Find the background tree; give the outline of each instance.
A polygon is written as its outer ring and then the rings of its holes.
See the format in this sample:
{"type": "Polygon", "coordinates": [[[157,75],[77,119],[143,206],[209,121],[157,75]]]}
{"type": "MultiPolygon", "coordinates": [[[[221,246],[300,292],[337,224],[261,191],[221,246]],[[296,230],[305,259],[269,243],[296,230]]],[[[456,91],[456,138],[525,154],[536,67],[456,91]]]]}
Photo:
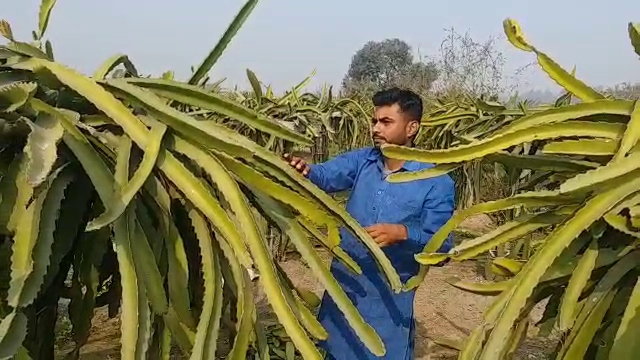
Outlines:
{"type": "Polygon", "coordinates": [[[387,39],[379,42],[373,41],[367,42],[361,49],[356,52],[352,59],[349,69],[342,82],[343,90],[346,94],[363,93],[369,93],[379,89],[394,86],[409,88],[420,93],[426,93],[437,78],[437,69],[434,62],[423,62],[422,59],[415,60],[411,46],[399,39],[387,39]]]}
{"type": "Polygon", "coordinates": [[[601,89],[604,94],[612,96],[616,98],[629,99],[631,100],[640,98],[640,83],[633,83],[626,82],[617,84],[612,87],[605,87],[601,89]]]}
{"type": "Polygon", "coordinates": [[[436,64],[439,76],[437,81],[433,85],[433,90],[440,96],[449,95],[447,96],[465,95],[475,97],[483,96],[488,97],[499,97],[512,95],[518,85],[518,80],[521,76],[533,63],[528,64],[515,70],[513,74],[505,74],[506,57],[496,46],[496,37],[490,37],[483,41],[472,38],[468,31],[462,35],[453,28],[448,28],[446,38],[441,42],[440,51],[437,58],[436,64]]]}

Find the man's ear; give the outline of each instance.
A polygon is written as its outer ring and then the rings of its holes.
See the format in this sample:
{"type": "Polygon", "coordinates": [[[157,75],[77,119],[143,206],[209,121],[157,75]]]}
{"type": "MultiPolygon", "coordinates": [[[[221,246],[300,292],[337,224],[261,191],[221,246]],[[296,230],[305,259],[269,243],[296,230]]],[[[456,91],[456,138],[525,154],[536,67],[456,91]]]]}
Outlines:
{"type": "Polygon", "coordinates": [[[420,128],[420,122],[416,120],[413,120],[409,122],[408,126],[407,133],[409,137],[415,137],[415,136],[418,132],[420,128]]]}

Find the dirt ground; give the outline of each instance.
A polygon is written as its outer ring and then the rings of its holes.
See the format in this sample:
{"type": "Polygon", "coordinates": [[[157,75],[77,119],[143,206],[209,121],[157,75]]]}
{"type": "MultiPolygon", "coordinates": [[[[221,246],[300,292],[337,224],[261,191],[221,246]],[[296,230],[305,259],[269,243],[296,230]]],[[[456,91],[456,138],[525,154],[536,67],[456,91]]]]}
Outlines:
{"type": "MultiPolygon", "coordinates": [[[[420,360],[435,359],[456,359],[456,352],[434,344],[432,338],[443,338],[455,340],[461,340],[469,334],[473,328],[481,322],[483,310],[490,304],[491,298],[472,294],[456,289],[444,281],[452,276],[469,281],[483,281],[475,262],[468,263],[452,263],[440,268],[432,268],[427,279],[418,290],[415,303],[415,311],[417,322],[416,342],[417,346],[416,359],[420,360]]],[[[93,322],[92,334],[88,344],[83,348],[81,359],[119,359],[119,322],[117,318],[109,319],[104,311],[98,311],[93,322]]],[[[322,289],[307,267],[299,259],[290,259],[282,263],[283,268],[296,285],[300,285],[321,295],[322,289]]],[[[530,335],[517,356],[518,359],[545,359],[550,346],[530,335]]],[[[258,292],[256,302],[261,313],[269,312],[270,310],[263,295],[258,292]]],[[[537,309],[536,313],[541,315],[541,309],[537,309]]]]}

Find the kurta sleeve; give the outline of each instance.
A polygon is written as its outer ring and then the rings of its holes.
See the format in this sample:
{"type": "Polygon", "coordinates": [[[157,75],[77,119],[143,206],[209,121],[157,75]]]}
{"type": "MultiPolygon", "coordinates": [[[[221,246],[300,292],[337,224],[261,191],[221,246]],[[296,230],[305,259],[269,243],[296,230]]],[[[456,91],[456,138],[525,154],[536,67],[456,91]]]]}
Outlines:
{"type": "MultiPolygon", "coordinates": [[[[427,245],[434,233],[438,231],[453,215],[455,203],[455,186],[453,180],[446,175],[436,179],[437,181],[429,192],[423,206],[421,218],[421,226],[408,228],[408,240],[412,244],[411,248],[419,252],[427,245]]],[[[453,246],[452,238],[450,235],[437,252],[448,252],[453,246]]]]}
{"type": "Polygon", "coordinates": [[[310,181],[327,193],[334,193],[349,190],[353,187],[355,179],[357,175],[360,164],[366,153],[361,150],[357,150],[344,153],[326,162],[318,164],[310,165],[310,171],[307,176],[310,181]]]}

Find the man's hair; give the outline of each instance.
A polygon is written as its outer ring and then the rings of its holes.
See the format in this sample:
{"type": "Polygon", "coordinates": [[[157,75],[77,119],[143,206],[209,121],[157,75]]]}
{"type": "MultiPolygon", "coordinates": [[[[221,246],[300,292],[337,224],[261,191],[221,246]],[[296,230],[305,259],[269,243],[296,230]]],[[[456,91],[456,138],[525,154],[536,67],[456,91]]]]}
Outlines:
{"type": "Polygon", "coordinates": [[[407,114],[411,120],[421,121],[423,110],[423,105],[422,100],[419,95],[412,91],[394,87],[379,91],[373,95],[372,99],[374,106],[378,107],[381,106],[391,106],[397,103],[401,111],[401,112],[407,114]]]}

